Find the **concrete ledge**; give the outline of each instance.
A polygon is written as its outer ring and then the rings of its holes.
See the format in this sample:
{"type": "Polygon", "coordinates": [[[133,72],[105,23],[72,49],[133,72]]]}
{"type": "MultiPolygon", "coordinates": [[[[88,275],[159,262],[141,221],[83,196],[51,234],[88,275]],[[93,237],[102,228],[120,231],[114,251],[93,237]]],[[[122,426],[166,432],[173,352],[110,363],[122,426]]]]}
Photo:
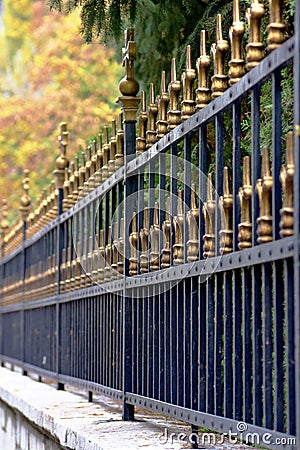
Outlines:
{"type": "MultiPolygon", "coordinates": [[[[56,449],[93,450],[119,450],[158,449],[175,450],[191,448],[190,439],[191,427],[183,423],[141,410],[137,410],[135,422],[123,422],[121,414],[121,404],[115,400],[102,396],[93,394],[93,403],[88,402],[86,392],[75,392],[57,390],[53,385],[42,383],[16,372],[0,367],[0,406],[2,401],[16,413],[10,413],[9,423],[17,418],[17,425],[15,426],[16,442],[15,448],[23,450],[52,450],[56,449]],[[38,437],[32,435],[27,438],[27,444],[23,446],[24,436],[29,434],[23,429],[21,416],[48,436],[53,442],[53,446],[39,441],[38,437]]],[[[231,449],[238,450],[251,448],[240,443],[233,444],[222,440],[222,436],[212,433],[208,433],[216,441],[202,443],[198,448],[221,449],[231,449]]],[[[4,413],[0,411],[1,427],[3,427],[4,413]]],[[[0,445],[1,450],[12,450],[11,446],[7,448],[0,445]]],[[[13,428],[10,423],[7,428],[13,428]]]]}

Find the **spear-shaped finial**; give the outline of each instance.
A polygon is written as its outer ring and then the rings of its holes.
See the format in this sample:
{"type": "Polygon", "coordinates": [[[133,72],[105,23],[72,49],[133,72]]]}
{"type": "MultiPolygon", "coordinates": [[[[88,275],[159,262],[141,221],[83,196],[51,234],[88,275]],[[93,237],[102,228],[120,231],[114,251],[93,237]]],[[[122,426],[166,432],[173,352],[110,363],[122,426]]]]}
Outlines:
{"type": "Polygon", "coordinates": [[[143,153],[146,149],[146,136],[147,120],[146,99],[146,94],[144,90],[142,90],[141,95],[141,107],[138,120],[138,137],[136,140],[136,148],[137,146],[136,154],[138,155],[143,153]]]}
{"type": "Polygon", "coordinates": [[[129,260],[129,275],[133,275],[131,276],[137,275],[138,271],[138,242],[137,221],[137,216],[136,212],[133,212],[132,225],[132,231],[129,238],[130,243],[131,255],[130,259],[129,260]]]}
{"type": "Polygon", "coordinates": [[[203,206],[204,219],[205,223],[205,234],[203,237],[203,257],[206,258],[211,257],[215,255],[215,236],[214,232],[215,228],[215,214],[216,202],[213,195],[212,176],[209,172],[207,183],[207,200],[203,206]]]}
{"type": "Polygon", "coordinates": [[[210,56],[206,52],[206,31],[201,29],[200,40],[200,56],[197,60],[196,65],[198,77],[198,87],[196,91],[197,96],[196,101],[197,104],[195,109],[199,110],[205,107],[209,103],[210,99],[210,90],[208,86],[208,75],[210,64],[210,56]]]}
{"type": "Polygon", "coordinates": [[[281,217],[280,226],[280,235],[282,238],[293,235],[293,226],[294,222],[293,218],[294,214],[293,197],[293,182],[295,169],[294,162],[294,148],[293,141],[294,137],[293,132],[288,132],[287,136],[286,145],[286,158],[285,166],[281,168],[280,178],[283,189],[284,197],[282,210],[281,208],[280,213],[281,217]]]}
{"type": "Polygon", "coordinates": [[[150,262],[150,270],[153,271],[159,270],[159,209],[158,204],[159,203],[155,202],[154,209],[154,218],[153,223],[150,228],[150,239],[151,243],[150,262]]]}
{"type": "Polygon", "coordinates": [[[192,68],[191,53],[191,46],[188,44],[186,52],[186,67],[185,71],[182,75],[183,91],[183,96],[181,116],[182,121],[187,119],[194,114],[195,110],[195,102],[193,98],[193,89],[194,83],[196,76],[196,71],[192,68]]]}
{"type": "Polygon", "coordinates": [[[283,22],[283,0],[270,0],[270,22],[267,28],[268,32],[268,48],[269,52],[270,52],[279,47],[285,40],[285,26],[283,22]]]}
{"type": "Polygon", "coordinates": [[[183,243],[183,227],[184,223],[183,206],[183,191],[179,189],[178,194],[178,198],[177,215],[173,219],[174,226],[175,230],[175,243],[173,246],[173,264],[181,264],[184,262],[183,243]]]}
{"type": "Polygon", "coordinates": [[[251,247],[252,243],[252,233],[251,212],[251,208],[252,188],[250,176],[250,156],[245,156],[243,160],[243,186],[239,190],[239,196],[241,208],[241,221],[238,226],[239,231],[238,236],[239,243],[238,246],[240,250],[251,247]]]}
{"type": "Polygon", "coordinates": [[[273,183],[273,179],[270,173],[270,162],[269,151],[268,147],[264,147],[262,157],[262,178],[257,181],[256,187],[259,198],[260,208],[260,215],[257,219],[257,231],[258,237],[257,241],[259,244],[267,242],[272,241],[272,222],[271,199],[273,183]]]}
{"type": "Polygon", "coordinates": [[[223,190],[224,194],[220,198],[219,202],[219,206],[221,211],[221,229],[219,233],[220,237],[220,254],[226,254],[232,252],[233,248],[233,239],[232,218],[233,200],[233,196],[230,192],[229,185],[229,173],[228,168],[226,165],[224,168],[223,186],[223,190]]]}
{"type": "Polygon", "coordinates": [[[242,47],[243,37],[245,29],[244,22],[240,21],[239,10],[239,0],[234,0],[233,5],[233,23],[229,30],[229,34],[231,45],[231,59],[229,63],[229,84],[232,85],[239,81],[245,73],[245,62],[242,56],[243,51],[242,47]]]}
{"type": "Polygon", "coordinates": [[[143,227],[140,231],[141,246],[140,265],[140,272],[143,273],[147,273],[148,271],[148,261],[149,239],[149,229],[148,231],[149,223],[148,224],[149,219],[148,208],[144,208],[143,215],[143,227]]]}
{"type": "Polygon", "coordinates": [[[118,116],[118,127],[116,139],[116,153],[115,157],[116,161],[115,163],[116,169],[119,169],[124,163],[124,138],[123,119],[123,115],[121,111],[118,116]]]}
{"type": "Polygon", "coordinates": [[[187,213],[187,218],[189,229],[189,239],[187,243],[187,253],[188,257],[187,258],[189,262],[196,261],[198,257],[199,247],[199,209],[196,205],[196,188],[194,184],[192,184],[191,189],[191,209],[187,213]]]}
{"type": "Polygon", "coordinates": [[[161,82],[160,95],[158,99],[158,119],[156,123],[157,129],[157,137],[158,141],[160,139],[167,133],[168,129],[167,114],[167,110],[169,99],[169,95],[167,91],[166,84],[166,76],[165,71],[163,71],[161,77],[161,82]]]}
{"type": "Polygon", "coordinates": [[[264,46],[262,42],[261,31],[261,21],[265,13],[264,5],[257,0],[251,0],[251,5],[247,12],[246,16],[248,21],[249,33],[249,43],[246,47],[247,55],[247,69],[250,70],[257,66],[264,56],[264,46]]]}
{"type": "Polygon", "coordinates": [[[212,44],[211,51],[213,56],[214,64],[214,75],[212,78],[212,98],[215,98],[221,95],[227,88],[227,82],[228,78],[225,74],[225,56],[228,49],[228,42],[223,39],[222,32],[222,18],[221,14],[217,14],[216,39],[216,43],[212,44]]]}
{"type": "Polygon", "coordinates": [[[179,97],[181,88],[181,84],[179,80],[177,80],[176,69],[176,59],[173,57],[171,67],[171,81],[168,86],[169,100],[169,110],[167,111],[168,131],[173,129],[181,123],[181,112],[178,107],[179,101],[179,97]]]}
{"type": "Polygon", "coordinates": [[[148,125],[148,129],[146,133],[146,147],[147,149],[151,147],[157,141],[156,132],[156,121],[158,110],[158,108],[157,103],[155,99],[154,88],[154,84],[150,82],[150,98],[149,105],[147,109],[148,125]]]}

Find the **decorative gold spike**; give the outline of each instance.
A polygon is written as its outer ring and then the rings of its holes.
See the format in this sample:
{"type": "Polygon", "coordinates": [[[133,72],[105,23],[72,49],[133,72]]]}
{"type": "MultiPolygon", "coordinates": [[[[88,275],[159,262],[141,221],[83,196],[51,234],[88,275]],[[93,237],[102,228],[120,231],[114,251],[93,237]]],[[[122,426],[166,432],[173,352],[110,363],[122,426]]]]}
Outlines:
{"type": "Polygon", "coordinates": [[[169,99],[169,95],[167,91],[166,84],[166,75],[164,70],[162,73],[161,80],[161,84],[160,95],[158,101],[158,119],[156,123],[157,129],[157,139],[159,140],[168,132],[167,111],[169,99]]]}
{"type": "Polygon", "coordinates": [[[270,168],[269,151],[268,147],[264,147],[262,157],[262,178],[257,180],[256,187],[259,198],[260,208],[260,215],[257,219],[257,233],[258,237],[257,242],[260,244],[272,241],[272,220],[271,203],[271,199],[273,183],[273,179],[270,173],[270,168]]]}
{"type": "Polygon", "coordinates": [[[131,256],[129,260],[129,275],[133,276],[138,274],[138,256],[137,252],[138,246],[138,242],[137,221],[137,217],[136,212],[133,213],[132,226],[132,231],[129,238],[131,251],[131,256]]]}
{"type": "Polygon", "coordinates": [[[229,34],[231,46],[231,59],[229,63],[229,82],[230,86],[234,84],[240,80],[245,73],[245,62],[242,57],[243,51],[243,47],[242,45],[245,28],[244,22],[240,21],[240,15],[239,0],[233,0],[233,23],[229,30],[229,34]]]}
{"type": "Polygon", "coordinates": [[[108,228],[108,232],[107,243],[105,247],[105,260],[104,277],[104,281],[106,282],[110,281],[111,277],[111,250],[112,250],[111,246],[111,242],[112,230],[110,225],[108,228]]]}
{"type": "Polygon", "coordinates": [[[196,110],[199,110],[203,108],[209,103],[210,99],[210,90],[208,86],[208,75],[210,64],[210,56],[206,52],[206,31],[201,29],[200,42],[200,56],[197,60],[196,65],[198,77],[198,87],[196,91],[196,110]]]}
{"type": "MultiPolygon", "coordinates": [[[[7,200],[5,199],[2,200],[1,217],[0,229],[1,239],[1,244],[4,243],[5,237],[8,231],[9,225],[9,223],[7,219],[8,213],[8,211],[7,200]]],[[[0,250],[1,252],[1,247],[0,250]]]]}
{"type": "Polygon", "coordinates": [[[162,229],[164,237],[164,246],[162,252],[161,265],[162,269],[164,269],[170,267],[171,253],[171,230],[170,209],[170,197],[167,198],[166,207],[166,212],[165,219],[162,225],[162,229]]]}
{"type": "Polygon", "coordinates": [[[82,267],[85,269],[86,273],[86,286],[91,286],[93,283],[92,274],[93,266],[92,268],[93,260],[93,240],[92,236],[89,236],[88,243],[87,253],[86,260],[86,267],[82,267]]]}
{"type": "Polygon", "coordinates": [[[119,86],[120,93],[124,96],[134,96],[138,93],[139,87],[139,83],[135,80],[134,69],[134,62],[136,59],[136,44],[134,40],[134,29],[130,28],[125,31],[125,46],[122,50],[123,62],[123,67],[125,67],[125,77],[120,81],[119,86]]]}
{"type": "Polygon", "coordinates": [[[212,177],[211,173],[208,174],[207,189],[207,201],[203,204],[203,209],[205,224],[205,234],[203,237],[203,258],[213,257],[215,254],[215,236],[214,232],[215,226],[215,214],[216,202],[213,198],[212,177]]]}
{"type": "Polygon", "coordinates": [[[64,194],[63,203],[63,211],[67,211],[70,207],[69,202],[70,190],[71,186],[71,182],[70,178],[71,178],[69,171],[69,170],[66,166],[65,171],[65,179],[63,187],[64,194]]]}
{"type": "Polygon", "coordinates": [[[125,46],[122,50],[123,60],[123,65],[125,68],[125,77],[120,81],[119,86],[119,90],[122,95],[118,98],[118,102],[122,105],[124,113],[125,120],[136,120],[136,114],[140,98],[136,97],[139,89],[139,84],[135,78],[134,71],[134,62],[136,58],[136,44],[134,40],[134,29],[127,29],[125,32],[125,46]]]}
{"type": "Polygon", "coordinates": [[[281,218],[280,225],[280,234],[281,238],[293,235],[293,226],[294,222],[293,217],[294,213],[293,202],[293,188],[294,168],[295,170],[294,161],[294,153],[293,138],[294,140],[293,132],[288,132],[287,136],[286,145],[286,158],[285,166],[281,168],[280,178],[283,189],[284,196],[282,209],[280,211],[281,218]]]}
{"type": "Polygon", "coordinates": [[[251,0],[251,5],[247,12],[246,16],[248,21],[249,35],[249,43],[246,47],[247,57],[247,69],[250,70],[257,66],[264,56],[264,46],[262,42],[261,33],[261,21],[265,13],[264,5],[257,0],[251,0]]]}
{"type": "Polygon", "coordinates": [[[216,39],[216,43],[212,44],[211,48],[211,52],[213,56],[214,66],[214,75],[212,78],[212,97],[213,99],[223,94],[223,92],[227,89],[228,85],[228,78],[225,74],[225,56],[228,49],[228,42],[223,39],[222,32],[222,19],[221,14],[217,15],[216,39]]]}
{"type": "Polygon", "coordinates": [[[158,110],[158,108],[157,103],[155,99],[154,88],[154,84],[150,82],[150,100],[149,105],[147,109],[148,125],[148,129],[146,133],[146,147],[147,149],[151,147],[157,141],[156,134],[156,121],[158,110]]]}
{"type": "Polygon", "coordinates": [[[268,51],[270,52],[279,47],[285,40],[285,26],[283,22],[283,0],[269,0],[270,8],[270,22],[267,28],[268,32],[268,51]]]}
{"type": "Polygon", "coordinates": [[[85,173],[84,191],[84,195],[86,195],[93,190],[92,186],[90,184],[91,167],[92,163],[91,160],[92,156],[91,145],[88,145],[86,149],[86,154],[85,173]]]}
{"type": "Polygon", "coordinates": [[[118,128],[116,140],[116,153],[115,157],[116,161],[115,163],[116,169],[120,168],[124,163],[124,138],[123,119],[123,115],[121,112],[118,117],[118,128]]]}
{"type": "Polygon", "coordinates": [[[99,258],[98,277],[99,283],[103,283],[104,281],[104,275],[105,261],[105,257],[104,238],[104,231],[102,228],[99,233],[99,258]]]}
{"type": "Polygon", "coordinates": [[[109,142],[109,138],[108,127],[106,126],[104,126],[104,142],[102,150],[103,152],[103,157],[102,176],[102,182],[103,182],[108,178],[109,174],[108,169],[109,153],[110,149],[109,142]]]}
{"type": "Polygon", "coordinates": [[[119,275],[119,277],[122,277],[124,273],[124,220],[125,219],[121,218],[120,223],[120,236],[118,240],[118,257],[117,268],[119,275]]]}
{"type": "Polygon", "coordinates": [[[150,271],[154,271],[159,270],[159,209],[158,204],[159,203],[155,202],[154,209],[154,218],[153,223],[150,228],[150,240],[151,244],[150,261],[150,271]]]}
{"type": "Polygon", "coordinates": [[[143,223],[143,227],[140,231],[141,246],[140,265],[140,272],[142,273],[146,273],[149,271],[148,268],[148,257],[149,243],[148,238],[149,240],[148,223],[149,217],[148,212],[148,208],[145,208],[144,211],[143,223]]]}
{"type": "Polygon", "coordinates": [[[173,262],[175,265],[184,263],[183,242],[183,227],[184,223],[183,206],[183,191],[179,190],[178,193],[178,204],[177,215],[173,218],[173,222],[175,230],[175,243],[173,246],[173,262]]]}
{"type": "Polygon", "coordinates": [[[95,185],[96,187],[100,185],[102,181],[102,175],[103,159],[102,140],[102,136],[99,132],[97,143],[98,141],[97,157],[96,164],[95,181],[95,185]]]}
{"type": "Polygon", "coordinates": [[[181,112],[178,107],[179,103],[179,97],[181,88],[181,84],[179,80],[177,80],[176,71],[176,60],[177,59],[173,58],[171,68],[171,81],[168,86],[169,100],[169,109],[167,113],[168,131],[170,131],[181,123],[181,112]]]}
{"type": "Polygon", "coordinates": [[[241,208],[241,223],[239,223],[238,228],[239,229],[238,238],[239,243],[238,246],[241,250],[252,247],[252,232],[251,213],[251,209],[252,187],[250,177],[250,156],[245,156],[243,160],[243,186],[239,190],[239,196],[241,208]]]}
{"type": "MultiPolygon", "coordinates": [[[[112,242],[112,255],[111,274],[111,278],[112,280],[116,280],[118,277],[118,269],[117,265],[118,261],[118,240],[117,235],[116,237],[112,242]]],[[[117,223],[114,223],[114,225],[113,229],[116,229],[117,227],[117,223]]]]}
{"type": "Polygon", "coordinates": [[[31,199],[28,192],[29,190],[29,170],[24,170],[24,177],[22,182],[23,188],[23,194],[21,198],[21,205],[19,209],[21,213],[23,221],[27,221],[28,216],[30,212],[31,206],[31,199]]]}
{"type": "Polygon", "coordinates": [[[224,166],[224,171],[223,196],[221,196],[219,200],[219,204],[221,215],[221,229],[219,233],[220,239],[220,253],[225,254],[229,253],[233,251],[233,228],[232,224],[233,206],[233,196],[230,192],[229,185],[229,176],[228,167],[224,166]]]}
{"type": "Polygon", "coordinates": [[[137,147],[136,154],[138,155],[143,153],[146,149],[146,135],[147,121],[146,100],[146,94],[144,90],[141,93],[141,109],[139,114],[138,125],[138,137],[136,140],[136,149],[137,147]]]}
{"type": "Polygon", "coordinates": [[[186,120],[195,113],[195,102],[193,98],[193,91],[194,83],[196,76],[196,71],[192,68],[191,55],[191,46],[188,44],[186,52],[186,67],[185,71],[182,75],[183,93],[183,100],[181,104],[182,106],[181,117],[182,121],[186,120]]]}
{"type": "Polygon", "coordinates": [[[117,143],[116,136],[116,122],[114,118],[112,121],[112,129],[110,141],[109,146],[109,154],[108,171],[110,177],[115,171],[115,163],[116,145],[116,141],[117,143]]]}
{"type": "Polygon", "coordinates": [[[84,184],[86,180],[86,176],[85,157],[85,153],[83,152],[81,152],[81,164],[78,173],[79,173],[79,177],[78,194],[78,198],[81,199],[84,195],[84,184]]]}
{"type": "Polygon", "coordinates": [[[93,140],[91,146],[92,155],[91,158],[90,174],[89,183],[89,191],[91,191],[95,189],[96,185],[95,175],[97,168],[97,144],[96,140],[93,140]]]}
{"type": "Polygon", "coordinates": [[[60,135],[58,138],[58,142],[59,142],[58,146],[60,154],[56,160],[56,170],[53,172],[56,178],[57,189],[58,188],[63,188],[65,173],[65,168],[69,166],[69,161],[66,156],[66,152],[68,143],[68,137],[67,124],[66,122],[62,122],[61,124],[60,122],[60,135]]]}
{"type": "Polygon", "coordinates": [[[196,205],[196,189],[194,183],[191,187],[191,209],[187,213],[187,220],[189,228],[189,239],[187,243],[187,260],[190,262],[196,261],[198,259],[199,251],[199,209],[196,205]]]}
{"type": "Polygon", "coordinates": [[[79,168],[79,161],[78,156],[75,156],[74,161],[74,187],[72,195],[72,200],[74,205],[76,203],[79,195],[79,185],[80,181],[79,168]]]}

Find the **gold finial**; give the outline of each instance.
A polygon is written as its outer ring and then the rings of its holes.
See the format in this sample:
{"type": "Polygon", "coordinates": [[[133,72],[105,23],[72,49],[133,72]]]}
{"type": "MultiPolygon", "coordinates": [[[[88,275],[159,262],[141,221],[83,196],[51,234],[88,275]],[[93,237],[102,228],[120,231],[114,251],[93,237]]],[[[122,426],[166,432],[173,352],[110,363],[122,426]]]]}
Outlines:
{"type": "Polygon", "coordinates": [[[257,66],[264,56],[264,46],[262,42],[261,33],[261,21],[265,13],[264,5],[257,0],[251,0],[251,4],[250,8],[248,8],[246,16],[248,21],[249,35],[249,43],[246,47],[247,55],[247,69],[250,70],[257,66]]]}
{"type": "Polygon", "coordinates": [[[134,29],[127,29],[125,32],[125,46],[122,50],[123,61],[123,65],[125,68],[125,74],[124,78],[120,81],[119,86],[120,93],[123,94],[118,98],[118,102],[122,105],[125,117],[125,120],[136,120],[136,114],[140,98],[136,97],[139,89],[139,84],[135,78],[134,71],[134,62],[136,58],[136,44],[134,40],[134,29]]]}
{"type": "Polygon", "coordinates": [[[109,157],[108,168],[109,172],[109,176],[110,176],[114,173],[115,169],[115,165],[116,145],[116,141],[117,143],[116,136],[116,121],[114,118],[112,121],[112,129],[110,141],[109,157]]]}
{"type": "Polygon", "coordinates": [[[69,166],[69,161],[66,156],[66,152],[68,144],[68,136],[69,134],[67,130],[67,123],[63,121],[60,125],[60,135],[58,138],[58,142],[59,142],[58,146],[60,154],[57,158],[56,161],[56,169],[54,172],[55,177],[56,175],[56,180],[57,188],[63,188],[65,173],[65,168],[69,166]]]}
{"type": "Polygon", "coordinates": [[[178,107],[179,101],[179,97],[181,88],[181,84],[179,80],[177,80],[176,71],[176,59],[173,57],[171,67],[171,81],[168,86],[169,100],[169,109],[167,113],[168,131],[170,131],[181,123],[181,112],[178,107]]]}
{"type": "Polygon", "coordinates": [[[146,100],[146,94],[144,90],[141,93],[141,109],[139,114],[138,123],[138,137],[136,140],[136,149],[137,147],[136,154],[138,155],[143,153],[146,149],[146,133],[147,121],[146,100]]]}
{"type": "Polygon", "coordinates": [[[103,157],[102,176],[102,181],[104,181],[108,178],[109,174],[108,169],[109,155],[110,149],[109,142],[109,138],[108,127],[106,126],[104,126],[104,143],[102,149],[103,153],[103,157]]]}
{"type": "Polygon", "coordinates": [[[225,74],[225,56],[228,49],[228,42],[223,39],[222,32],[222,19],[221,14],[217,15],[216,39],[216,43],[212,44],[211,51],[213,56],[214,66],[214,75],[212,78],[212,98],[215,98],[221,95],[228,88],[227,84],[228,78],[225,74]]]}
{"type": "Polygon", "coordinates": [[[147,149],[151,147],[157,141],[156,134],[156,121],[158,110],[158,108],[157,103],[155,99],[154,88],[154,84],[150,82],[150,100],[149,105],[147,109],[148,125],[148,129],[146,133],[146,147],[147,149]]]}
{"type": "Polygon", "coordinates": [[[279,47],[285,40],[285,26],[283,22],[283,0],[269,0],[270,8],[270,22],[267,28],[268,32],[268,48],[269,52],[270,52],[279,47]]]}
{"type": "Polygon", "coordinates": [[[262,157],[262,179],[257,180],[256,187],[259,198],[260,208],[260,215],[257,219],[257,233],[258,237],[257,241],[259,244],[267,242],[272,241],[272,226],[271,203],[271,197],[272,193],[273,179],[270,173],[270,168],[269,151],[268,147],[264,147],[262,157]]]}
{"type": "MultiPolygon", "coordinates": [[[[118,273],[118,238],[117,234],[113,233],[114,235],[112,238],[112,250],[111,248],[112,254],[111,274],[111,279],[114,280],[116,280],[117,279],[119,274],[118,273]]],[[[115,230],[116,230],[118,225],[115,221],[112,229],[115,230]]]]}
{"type": "Polygon", "coordinates": [[[105,247],[105,260],[104,277],[104,281],[106,282],[110,281],[111,277],[111,252],[112,248],[111,244],[112,228],[110,225],[108,228],[108,232],[107,243],[105,247]]]}
{"type": "Polygon", "coordinates": [[[184,264],[183,241],[183,227],[184,223],[183,206],[183,192],[181,189],[178,193],[178,198],[177,215],[173,218],[173,222],[175,230],[175,243],[173,246],[173,263],[177,265],[178,264],[184,264]]]}
{"type": "Polygon", "coordinates": [[[252,246],[252,232],[251,213],[251,209],[252,187],[250,177],[250,156],[245,156],[243,160],[243,186],[239,190],[239,196],[241,208],[241,223],[239,223],[238,228],[239,229],[238,238],[239,243],[238,246],[241,250],[248,248],[252,246]]]}
{"type": "Polygon", "coordinates": [[[116,161],[115,163],[116,169],[120,168],[124,163],[124,137],[123,120],[123,116],[122,112],[120,112],[118,118],[118,129],[116,139],[116,153],[115,157],[116,161]]]}
{"type": "Polygon", "coordinates": [[[97,155],[96,164],[95,181],[95,185],[96,187],[100,185],[102,181],[102,175],[103,159],[102,140],[102,136],[99,132],[97,142],[97,155]]]}
{"type": "Polygon", "coordinates": [[[192,68],[191,55],[191,46],[188,44],[186,54],[186,67],[185,71],[182,75],[183,91],[183,100],[181,104],[182,106],[181,117],[182,121],[187,119],[194,114],[195,110],[195,102],[193,98],[193,89],[194,83],[196,76],[196,71],[192,68]]]}
{"type": "Polygon", "coordinates": [[[120,81],[119,86],[120,93],[124,96],[134,96],[138,93],[139,87],[139,83],[135,80],[134,71],[134,62],[136,59],[136,44],[134,40],[134,31],[131,27],[130,29],[125,30],[125,46],[122,50],[123,62],[123,67],[125,67],[125,77],[120,81]]]}
{"type": "Polygon", "coordinates": [[[224,166],[224,181],[223,190],[224,194],[220,197],[219,201],[219,205],[221,212],[221,229],[219,233],[220,239],[220,253],[225,254],[229,253],[233,251],[233,230],[232,225],[233,203],[233,196],[230,192],[229,185],[229,176],[228,167],[224,166]]]}
{"type": "Polygon", "coordinates": [[[214,232],[215,226],[215,214],[216,202],[213,198],[212,177],[211,173],[208,174],[207,187],[207,201],[203,204],[203,209],[205,224],[205,234],[203,237],[203,251],[204,249],[203,256],[204,258],[213,257],[215,254],[215,236],[214,232]]]}
{"type": "Polygon", "coordinates": [[[293,132],[288,132],[287,136],[286,145],[286,158],[285,166],[281,168],[280,178],[283,189],[284,197],[282,210],[281,208],[280,213],[281,217],[280,226],[280,234],[281,238],[293,235],[293,222],[294,224],[293,215],[294,211],[293,204],[293,188],[294,168],[295,170],[294,161],[294,150],[293,141],[294,137],[293,132]]]}
{"type": "Polygon", "coordinates": [[[86,176],[85,157],[85,153],[83,152],[81,152],[81,164],[78,172],[79,176],[78,183],[78,196],[80,200],[84,195],[84,184],[86,180],[86,176]]]}
{"type": "Polygon", "coordinates": [[[102,229],[100,229],[99,234],[99,258],[98,277],[99,283],[103,283],[104,281],[104,277],[105,257],[104,238],[104,230],[102,229]]]}
{"type": "Polygon", "coordinates": [[[229,84],[232,85],[239,81],[245,73],[245,62],[242,57],[243,49],[242,45],[245,28],[244,22],[240,21],[239,0],[234,0],[233,5],[233,23],[229,30],[229,34],[231,45],[231,59],[229,63],[229,84]]]}
{"type": "Polygon", "coordinates": [[[169,99],[169,97],[166,86],[166,75],[164,70],[162,73],[161,80],[161,84],[160,95],[158,99],[158,119],[156,123],[157,129],[157,137],[158,141],[160,139],[167,133],[168,129],[167,114],[167,110],[169,99]]]}
{"type": "Polygon", "coordinates": [[[210,64],[210,56],[206,52],[206,31],[201,29],[200,40],[200,56],[197,60],[196,65],[198,77],[198,87],[196,91],[197,96],[196,99],[196,109],[199,110],[205,107],[209,103],[210,99],[210,90],[208,86],[208,75],[210,64]]]}
{"type": "Polygon", "coordinates": [[[187,220],[189,228],[189,239],[187,243],[187,260],[190,262],[196,261],[198,259],[199,245],[199,209],[196,205],[196,191],[195,193],[196,188],[194,184],[191,187],[191,209],[187,213],[187,220]]]}
{"type": "Polygon", "coordinates": [[[124,218],[121,218],[120,223],[120,236],[118,240],[118,257],[117,268],[119,275],[119,277],[122,277],[124,273],[124,218]]]}
{"type": "Polygon", "coordinates": [[[26,221],[28,217],[31,207],[31,199],[28,192],[29,192],[29,170],[24,170],[24,176],[22,184],[23,186],[23,194],[21,198],[21,204],[20,209],[19,207],[22,217],[23,221],[26,221]]]}
{"type": "Polygon", "coordinates": [[[165,219],[162,225],[162,229],[164,237],[164,246],[162,252],[161,265],[162,269],[164,269],[170,267],[171,253],[171,230],[170,209],[170,197],[167,198],[166,207],[166,212],[165,219]]]}
{"type": "Polygon", "coordinates": [[[129,238],[131,251],[131,256],[129,260],[129,275],[133,276],[138,274],[138,255],[137,251],[138,249],[138,242],[137,221],[137,216],[136,212],[133,213],[132,226],[132,231],[129,238]]]}
{"type": "Polygon", "coordinates": [[[158,204],[159,203],[155,202],[154,209],[154,222],[152,226],[151,224],[150,231],[150,240],[151,244],[150,261],[150,271],[154,271],[159,270],[159,209],[158,204]]]}
{"type": "Polygon", "coordinates": [[[140,231],[141,246],[140,265],[140,272],[143,273],[147,273],[148,271],[148,249],[149,245],[148,238],[149,240],[148,223],[149,217],[148,212],[148,208],[144,208],[143,228],[140,231]]]}

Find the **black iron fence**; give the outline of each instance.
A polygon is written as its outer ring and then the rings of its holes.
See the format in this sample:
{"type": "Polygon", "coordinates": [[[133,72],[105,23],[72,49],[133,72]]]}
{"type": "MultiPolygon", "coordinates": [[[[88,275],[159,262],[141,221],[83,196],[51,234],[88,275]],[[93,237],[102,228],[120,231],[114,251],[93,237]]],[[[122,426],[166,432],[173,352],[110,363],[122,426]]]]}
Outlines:
{"type": "Polygon", "coordinates": [[[21,210],[23,219],[9,229],[5,218],[7,206],[3,206],[1,277],[1,361],[21,365],[25,373],[29,370],[56,380],[60,389],[67,383],[83,387],[90,392],[100,392],[124,401],[123,420],[133,419],[136,405],[190,423],[195,434],[200,426],[232,435],[268,448],[298,448],[300,440],[299,228],[300,72],[300,5],[297,1],[293,36],[285,41],[281,2],[271,2],[268,32],[268,55],[260,38],[260,22],[264,12],[263,5],[253,1],[247,14],[250,40],[246,48],[247,74],[241,46],[244,24],[240,21],[238,3],[234,3],[234,23],[230,30],[231,52],[228,78],[225,71],[225,53],[229,43],[222,37],[221,16],[217,17],[217,41],[212,48],[214,71],[211,90],[208,81],[210,56],[206,53],[205,32],[201,33],[201,53],[194,70],[188,46],[186,69],[182,76],[183,92],[176,76],[176,62],[172,61],[171,78],[168,86],[163,72],[160,94],[156,97],[152,85],[148,107],[143,91],[140,100],[133,70],[135,47],[132,30],[127,31],[124,52],[125,77],[120,83],[122,113],[87,150],[80,161],[76,158],[69,168],[66,154],[68,135],[66,124],[61,124],[60,155],[57,161],[56,186],[41,198],[34,212],[30,212],[27,172],[25,176],[21,210]],[[136,140],[136,113],[141,99],[136,140]],[[199,83],[194,101],[195,77],[199,83]]]}

